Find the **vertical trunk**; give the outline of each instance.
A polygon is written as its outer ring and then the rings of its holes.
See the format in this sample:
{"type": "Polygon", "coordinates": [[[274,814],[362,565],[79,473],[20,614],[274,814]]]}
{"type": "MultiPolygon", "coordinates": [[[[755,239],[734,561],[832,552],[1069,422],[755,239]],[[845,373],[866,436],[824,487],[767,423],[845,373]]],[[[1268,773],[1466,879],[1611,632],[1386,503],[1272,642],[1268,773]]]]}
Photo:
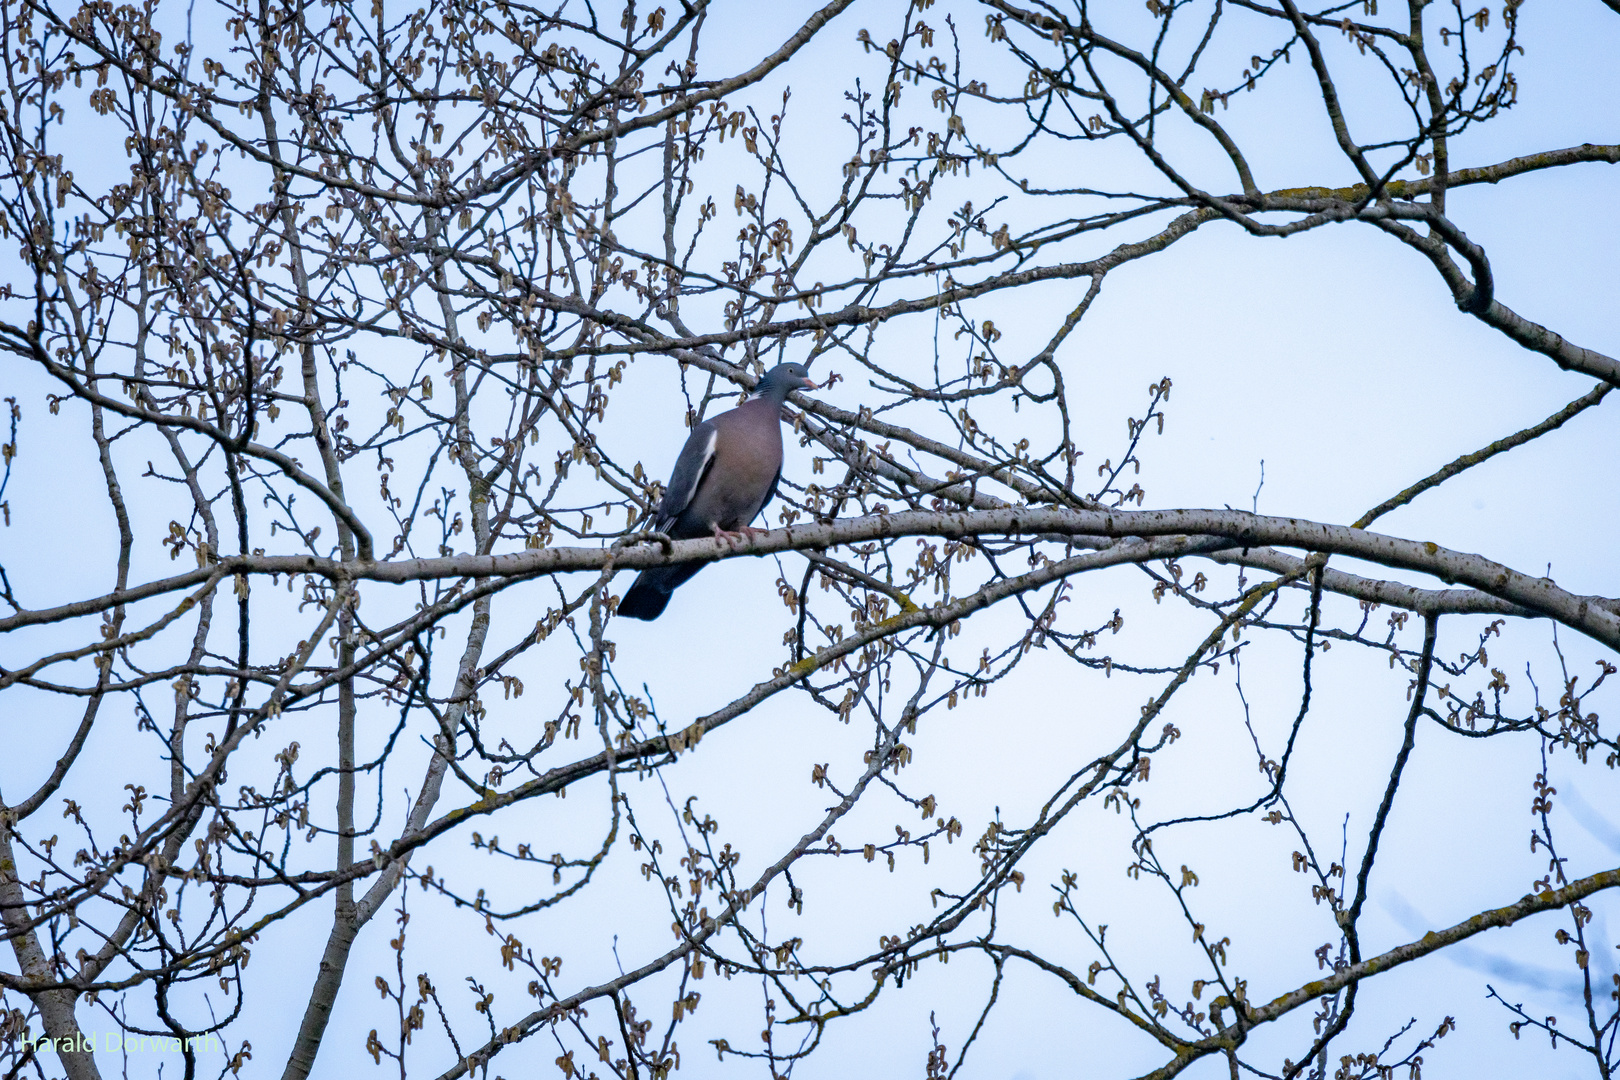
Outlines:
{"type": "MultiPolygon", "coordinates": [[[[37,933],[29,926],[26,899],[18,876],[9,819],[0,816],[0,914],[23,976],[44,983],[59,981],[40,945],[37,933]]],[[[75,992],[64,989],[53,989],[27,994],[39,1010],[46,1035],[62,1045],[77,1045],[83,1036],[75,1015],[75,992]]],[[[91,1052],[61,1050],[59,1056],[68,1080],[101,1080],[91,1052]]]]}

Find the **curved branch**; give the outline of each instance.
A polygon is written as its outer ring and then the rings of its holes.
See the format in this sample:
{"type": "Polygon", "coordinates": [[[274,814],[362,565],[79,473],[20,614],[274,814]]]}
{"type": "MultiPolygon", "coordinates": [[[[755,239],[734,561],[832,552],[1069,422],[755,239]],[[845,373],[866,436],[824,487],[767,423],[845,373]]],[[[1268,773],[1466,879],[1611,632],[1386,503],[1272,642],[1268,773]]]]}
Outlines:
{"type": "Polygon", "coordinates": [[[127,418],[163,427],[182,427],[208,437],[227,450],[272,463],[293,481],[316,496],[356,536],[359,557],[368,560],[375,557],[371,533],[349,506],[326,485],[304,471],[292,457],[276,449],[249,442],[246,435],[237,440],[199,417],[158,413],[121,402],[81,383],[72,369],[51,359],[44,347],[31,333],[6,323],[0,323],[0,333],[13,339],[9,347],[30,356],[72,391],[75,396],[127,418]]]}

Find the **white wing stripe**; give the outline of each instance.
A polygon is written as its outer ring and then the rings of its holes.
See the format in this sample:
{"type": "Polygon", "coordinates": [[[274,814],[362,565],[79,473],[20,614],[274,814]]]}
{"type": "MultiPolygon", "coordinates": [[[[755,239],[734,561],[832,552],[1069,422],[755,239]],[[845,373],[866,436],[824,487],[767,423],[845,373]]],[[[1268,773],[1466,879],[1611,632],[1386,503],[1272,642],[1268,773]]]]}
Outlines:
{"type": "Polygon", "coordinates": [[[667,530],[679,516],[690,504],[715,452],[719,432],[711,425],[706,433],[706,437],[700,445],[696,441],[696,435],[684,450],[671,479],[671,487],[661,503],[657,526],[661,530],[667,530]],[[682,485],[677,490],[676,484],[682,485]]]}

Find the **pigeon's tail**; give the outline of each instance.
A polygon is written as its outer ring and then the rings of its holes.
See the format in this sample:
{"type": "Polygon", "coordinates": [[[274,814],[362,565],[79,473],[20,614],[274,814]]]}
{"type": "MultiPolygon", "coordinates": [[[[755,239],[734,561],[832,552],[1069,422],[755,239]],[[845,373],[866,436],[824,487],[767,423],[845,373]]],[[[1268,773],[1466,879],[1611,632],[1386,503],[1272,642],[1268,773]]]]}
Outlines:
{"type": "Polygon", "coordinates": [[[672,594],[670,590],[659,588],[651,578],[652,571],[643,571],[620,602],[617,611],[618,615],[649,621],[656,619],[664,610],[672,594]]]}
{"type": "Polygon", "coordinates": [[[705,563],[697,562],[649,569],[641,572],[618,605],[616,614],[651,622],[663,613],[674,590],[702,569],[705,563]]]}

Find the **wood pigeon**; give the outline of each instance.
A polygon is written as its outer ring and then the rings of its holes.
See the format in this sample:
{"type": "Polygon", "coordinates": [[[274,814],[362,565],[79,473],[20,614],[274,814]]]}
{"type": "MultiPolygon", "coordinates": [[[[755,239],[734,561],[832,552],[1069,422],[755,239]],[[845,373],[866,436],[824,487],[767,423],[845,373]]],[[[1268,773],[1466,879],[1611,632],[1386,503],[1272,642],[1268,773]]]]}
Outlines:
{"type": "MultiPolygon", "coordinates": [[[[712,536],[730,536],[747,529],[776,493],[782,466],[781,409],[790,391],[817,388],[802,363],[783,363],[767,372],[744,403],[697,425],[680,454],[651,527],[677,540],[712,536]]],[[[664,612],[673,590],[698,573],[707,562],[689,562],[641,571],[617,608],[619,614],[650,621],[664,612]]]]}

